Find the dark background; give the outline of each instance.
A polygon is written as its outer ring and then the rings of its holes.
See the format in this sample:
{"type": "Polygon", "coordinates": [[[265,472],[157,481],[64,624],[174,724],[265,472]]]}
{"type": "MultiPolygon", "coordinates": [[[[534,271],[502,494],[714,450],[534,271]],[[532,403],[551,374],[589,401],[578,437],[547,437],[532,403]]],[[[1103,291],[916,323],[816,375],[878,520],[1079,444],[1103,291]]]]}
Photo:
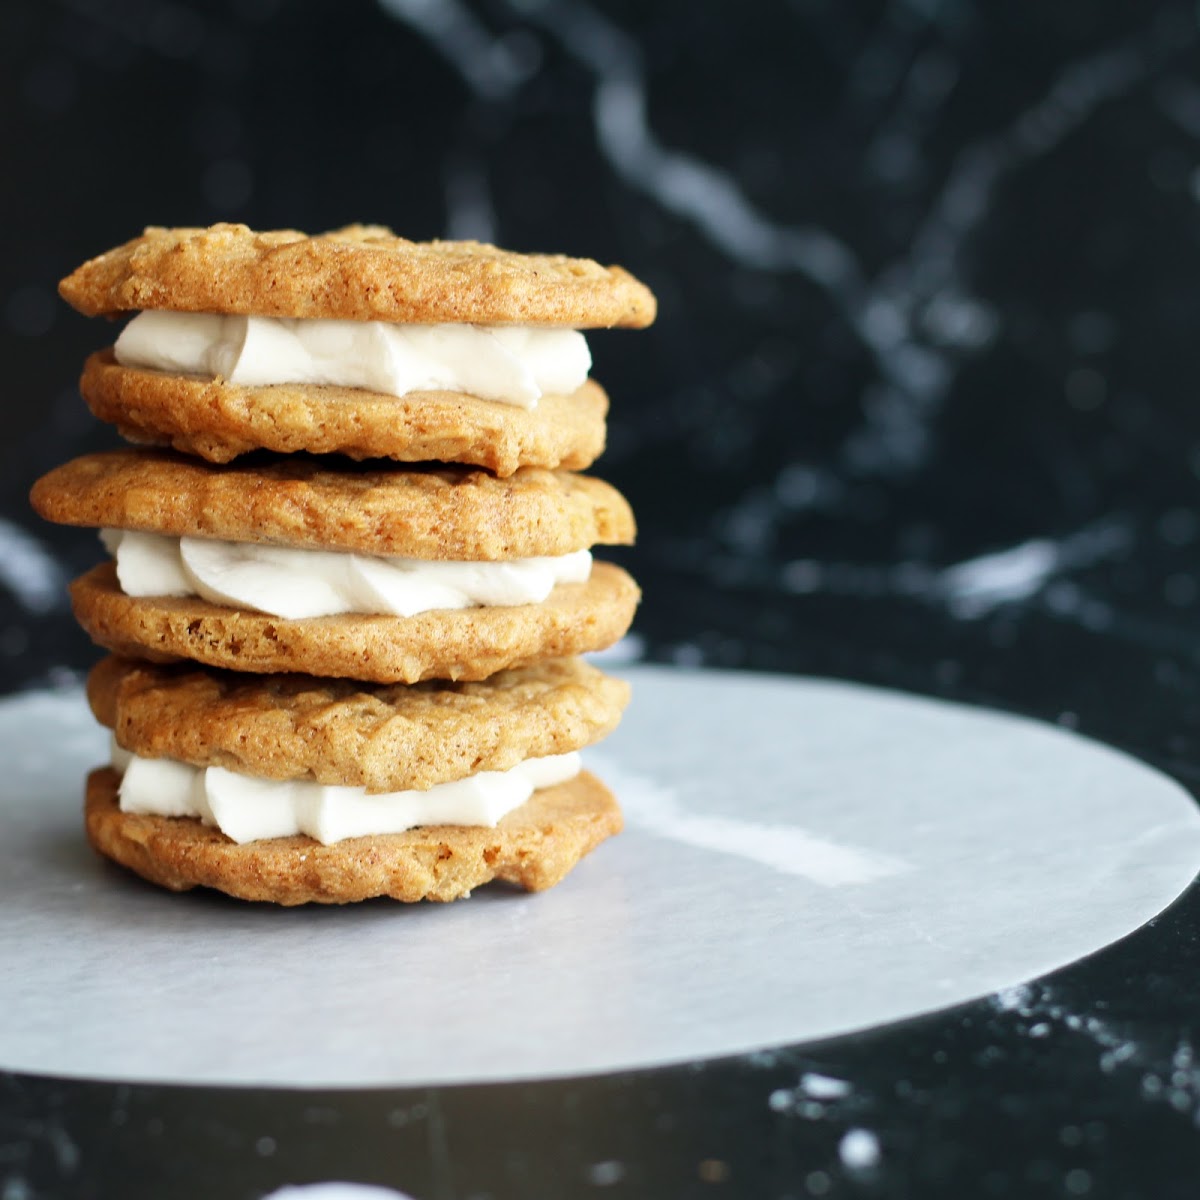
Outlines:
{"type": "MultiPolygon", "coordinates": [[[[153,224],[201,224],[223,219],[315,230],[357,220],[387,223],[408,237],[469,236],[623,263],[659,293],[661,318],[649,332],[594,335],[595,374],[613,395],[609,450],[596,469],[628,494],[640,516],[641,540],[626,559],[647,592],[636,630],[650,659],[838,675],[1030,712],[1127,748],[1193,786],[1200,777],[1197,476],[1200,471],[1200,32],[1193,3],[780,0],[583,3],[571,0],[5,2],[0,7],[0,327],[6,394],[0,485],[0,687],[67,679],[94,657],[61,600],[65,578],[99,556],[92,534],[39,527],[24,499],[32,479],[61,460],[116,440],[89,417],[73,386],[84,355],[114,336],[58,302],[54,283],[81,261],[153,224]]],[[[1154,928],[1062,975],[1015,1007],[985,1005],[779,1059],[782,1080],[804,1063],[855,1079],[857,1108],[815,1121],[739,1108],[751,1062],[589,1086],[578,1103],[589,1121],[668,1122],[676,1141],[629,1136],[626,1174],[607,1183],[575,1170],[574,1185],[642,1195],[1191,1195],[1200,1160],[1200,1082],[1190,1051],[1200,985],[1194,892],[1154,928]],[[851,1172],[836,1154],[841,1132],[865,1122],[881,1136],[886,1171],[851,1172]],[[695,1173],[715,1155],[732,1175],[695,1173]]],[[[498,1148],[490,1185],[496,1196],[556,1194],[535,1136],[560,1093],[523,1088],[529,1147],[520,1174],[498,1148]]],[[[60,1108],[86,1134],[113,1098],[20,1084],[9,1089],[9,1132],[60,1108]]],[[[557,1132],[556,1170],[586,1155],[584,1118],[557,1132]]],[[[447,1111],[493,1112],[477,1091],[449,1090],[447,1111]]],[[[307,1144],[281,1101],[279,1143],[307,1144]]],[[[346,1100],[342,1115],[368,1145],[370,1121],[346,1100]]],[[[231,1116],[225,1152],[253,1156],[231,1116]]],[[[144,1101],[144,1117],[183,1103],[159,1092],[144,1101]]],[[[435,1172],[421,1196],[461,1194],[435,1172]]],[[[28,1132],[10,1141],[34,1163],[28,1132]]]]}
{"type": "MultiPolygon", "coordinates": [[[[113,327],[76,316],[54,296],[57,278],[145,225],[243,220],[257,227],[328,228],[351,220],[384,221],[410,237],[480,236],[517,249],[567,251],[625,264],[658,291],[662,316],[650,332],[594,335],[595,373],[613,395],[610,450],[597,468],[633,499],[643,532],[631,562],[648,592],[639,628],[652,656],[820,670],[798,646],[814,628],[854,632],[839,674],[863,672],[886,649],[922,690],[963,683],[962,642],[1005,659],[1019,630],[1035,622],[1065,641],[1104,639],[1193,656],[1200,426],[1194,396],[1200,352],[1195,319],[1200,262],[1200,56],[1191,4],[894,2],[664,3],[232,2],[10,3],[0,6],[2,307],[7,396],[0,511],[38,542],[0,542],[0,646],[8,685],[39,677],[50,663],[86,664],[90,651],[57,610],[41,616],[59,584],[36,573],[39,544],[76,566],[97,557],[91,534],[39,528],[23,499],[33,478],[57,462],[115,439],[92,421],[73,389],[84,354],[114,337],[113,327]],[[952,567],[1005,550],[1011,554],[981,581],[952,567]]],[[[1058,709],[1079,710],[1079,679],[1057,678],[1058,709]]]]}

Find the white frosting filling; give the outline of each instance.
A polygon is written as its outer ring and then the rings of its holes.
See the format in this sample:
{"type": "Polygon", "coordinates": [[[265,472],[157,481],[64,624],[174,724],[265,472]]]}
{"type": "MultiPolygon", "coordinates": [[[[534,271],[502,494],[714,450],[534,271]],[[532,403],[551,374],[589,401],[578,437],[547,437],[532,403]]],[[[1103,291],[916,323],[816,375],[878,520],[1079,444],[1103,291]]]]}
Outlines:
{"type": "Polygon", "coordinates": [[[100,536],[116,560],[117,578],[124,593],[131,596],[197,596],[220,605],[262,612],[286,619],[302,619],[346,613],[409,616],[430,610],[541,603],[558,583],[585,582],[591,574],[591,553],[586,549],[558,557],[537,557],[497,562],[449,562],[369,556],[345,552],[229,542],[189,537],[177,538],[143,532],[107,529],[100,536]]]}
{"type": "Polygon", "coordinates": [[[216,828],[237,843],[305,834],[326,846],[347,838],[400,832],[417,826],[440,825],[495,826],[504,815],[526,802],[535,790],[568,781],[582,770],[579,752],[528,760],[505,772],[481,772],[462,780],[436,785],[428,790],[370,794],[362,787],[325,785],[310,781],[271,781],[247,776],[219,767],[198,768],[175,760],[142,758],[120,748],[113,739],[112,764],[122,775],[119,791],[119,808],[126,813],[193,818],[216,828]]]}
{"type": "Polygon", "coordinates": [[[142,312],[124,328],[115,345],[116,360],[122,365],[210,377],[248,386],[294,383],[341,386],[400,396],[416,391],[443,390],[465,393],[533,410],[542,394],[569,394],[583,384],[592,362],[584,336],[576,330],[456,324],[418,325],[319,319],[288,319],[154,311],[142,312]]]}

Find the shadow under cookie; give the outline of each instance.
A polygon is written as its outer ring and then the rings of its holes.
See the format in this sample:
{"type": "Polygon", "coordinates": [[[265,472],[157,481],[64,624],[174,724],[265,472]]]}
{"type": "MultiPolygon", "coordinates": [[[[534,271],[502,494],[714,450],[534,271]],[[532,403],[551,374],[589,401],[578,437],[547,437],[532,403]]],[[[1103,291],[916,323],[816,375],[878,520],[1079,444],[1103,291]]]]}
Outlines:
{"type": "Polygon", "coordinates": [[[492,828],[473,826],[428,826],[401,833],[352,838],[327,846],[301,835],[239,845],[198,820],[122,813],[117,803],[118,773],[103,767],[88,775],[84,816],[88,838],[95,850],[152,882],[176,891],[207,886],[242,899],[289,905],[310,903],[343,904],[383,896],[406,902],[454,900],[493,880],[507,881],[528,891],[544,890],[559,882],[587,853],[623,828],[620,810],[607,787],[586,771],[568,782],[540,790],[492,828]]]}

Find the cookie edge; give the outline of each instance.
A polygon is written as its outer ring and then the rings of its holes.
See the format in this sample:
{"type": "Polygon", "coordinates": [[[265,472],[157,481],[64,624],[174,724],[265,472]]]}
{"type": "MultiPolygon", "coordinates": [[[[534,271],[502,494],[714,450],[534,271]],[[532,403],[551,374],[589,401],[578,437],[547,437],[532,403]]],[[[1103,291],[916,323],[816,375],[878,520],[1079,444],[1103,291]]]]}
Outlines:
{"type": "Polygon", "coordinates": [[[471,241],[411,242],[380,226],[349,226],[314,236],[293,230],[255,231],[242,224],[220,223],[207,227],[147,227],[141,235],[87,260],[58,283],[59,296],[85,316],[110,316],[143,309],[231,313],[310,319],[343,319],[422,323],[524,324],[577,328],[645,328],[655,320],[658,303],[652,291],[624,268],[564,255],[521,253],[471,241]],[[418,253],[386,263],[379,256],[411,248],[418,253]]]}
{"type": "Polygon", "coordinates": [[[294,621],[213,605],[205,601],[128,597],[120,590],[111,561],[100,564],[72,582],[69,589],[76,619],[93,641],[114,654],[162,663],[191,660],[204,666],[259,674],[298,673],[390,684],[439,679],[479,681],[505,669],[602,650],[616,643],[630,628],[642,593],[630,575],[615,564],[597,561],[587,584],[560,584],[541,605],[433,611],[412,617],[344,616],[294,621]],[[152,631],[136,637],[138,620],[152,631]],[[251,634],[263,645],[260,651],[247,643],[251,634]],[[587,603],[572,605],[571,600],[581,596],[587,603]]]}
{"type": "Polygon", "coordinates": [[[87,357],[78,387],[92,415],[116,427],[121,436],[138,445],[166,447],[221,465],[259,449],[278,453],[339,454],[357,461],[383,457],[400,463],[440,462],[482,467],[505,479],[523,466],[578,472],[591,466],[605,449],[609,398],[600,383],[590,379],[568,396],[545,396],[533,411],[459,392],[415,392],[399,397],[356,389],[299,384],[247,386],[120,365],[109,347],[87,357]]]}
{"type": "Polygon", "coordinates": [[[97,853],[156,885],[178,893],[205,886],[238,899],[292,906],[308,903],[345,904],[384,896],[406,903],[428,900],[442,902],[467,897],[474,889],[497,880],[528,891],[541,891],[556,885],[594,848],[623,829],[623,817],[614,796],[595,776],[585,771],[567,783],[541,790],[493,828],[442,826],[347,840],[327,847],[304,836],[240,845],[194,819],[121,813],[117,799],[119,776],[112,768],[100,767],[88,774],[85,791],[85,827],[87,839],[97,853]],[[448,879],[438,865],[456,860],[460,866],[469,855],[465,877],[448,879]],[[556,805],[582,810],[554,817],[556,805]],[[347,862],[353,862],[352,887],[345,879],[347,862]],[[513,845],[496,845],[511,833],[513,845]]]}

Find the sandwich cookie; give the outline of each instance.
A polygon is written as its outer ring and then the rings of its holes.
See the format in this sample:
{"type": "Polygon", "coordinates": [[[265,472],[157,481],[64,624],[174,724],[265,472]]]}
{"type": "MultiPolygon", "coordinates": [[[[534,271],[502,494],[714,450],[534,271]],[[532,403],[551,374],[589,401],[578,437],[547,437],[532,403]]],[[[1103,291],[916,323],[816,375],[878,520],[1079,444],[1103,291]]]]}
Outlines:
{"type": "Polygon", "coordinates": [[[631,543],[636,529],[628,505],[612,486],[587,476],[524,467],[506,480],[466,467],[380,468],[341,463],[338,470],[305,456],[245,459],[220,467],[163,451],[125,450],[77,458],[38,480],[31,497],[37,511],[52,522],[100,527],[116,561],[91,570],[71,586],[76,616],[96,642],[119,653],[165,661],[181,658],[256,673],[299,672],[389,683],[436,678],[478,680],[511,666],[605,648],[627,632],[639,597],[637,586],[620,567],[590,561],[591,545],[631,543]]]}
{"type": "Polygon", "coordinates": [[[142,448],[76,459],[38,481],[31,500],[45,519],[98,529],[112,558],[71,585],[76,617],[98,643],[118,653],[93,670],[87,692],[97,718],[113,732],[112,762],[88,777],[85,812],[88,839],[102,854],[175,891],[205,885],[238,897],[281,903],[454,899],[495,878],[533,891],[553,885],[601,840],[621,830],[620,810],[603,785],[581,769],[578,752],[616,726],[628,689],[573,656],[610,645],[628,630],[640,593],[617,566],[592,562],[592,546],[631,544],[636,529],[627,502],[608,484],[579,474],[604,448],[608,397],[594,380],[584,329],[651,324],[655,297],[625,270],[561,256],[515,254],[475,242],[411,243],[378,226],[355,226],[318,236],[220,224],[208,229],[155,229],[85,264],[60,284],[61,294],[83,314],[131,317],[113,345],[88,359],[80,387],[90,408],[142,448]]]}
{"type": "Polygon", "coordinates": [[[381,688],[298,676],[253,678],[192,667],[160,667],[113,658],[102,661],[89,677],[88,698],[99,721],[114,731],[113,765],[93,772],[87,784],[86,825],[96,850],[156,883],[178,890],[207,885],[242,898],[286,904],[349,902],[382,895],[405,901],[454,899],[495,878],[535,891],[557,883],[593,846],[621,829],[620,811],[602,784],[580,769],[577,751],[611,732],[628,697],[628,687],[578,660],[558,660],[498,675],[485,683],[443,683],[381,688]]]}
{"type": "Polygon", "coordinates": [[[221,225],[206,229],[156,229],[86,264],[60,283],[61,294],[85,315],[111,315],[142,309],[111,349],[89,358],[80,387],[92,410],[134,441],[163,444],[222,463],[254,448],[472,464],[506,476],[522,465],[575,469],[587,467],[603,449],[607,396],[587,375],[592,362],[581,329],[619,325],[642,328],[655,318],[654,295],[625,271],[563,256],[514,254],[475,242],[412,243],[381,228],[356,226],[314,237],[291,231],[258,234],[241,225],[221,225]]]}

